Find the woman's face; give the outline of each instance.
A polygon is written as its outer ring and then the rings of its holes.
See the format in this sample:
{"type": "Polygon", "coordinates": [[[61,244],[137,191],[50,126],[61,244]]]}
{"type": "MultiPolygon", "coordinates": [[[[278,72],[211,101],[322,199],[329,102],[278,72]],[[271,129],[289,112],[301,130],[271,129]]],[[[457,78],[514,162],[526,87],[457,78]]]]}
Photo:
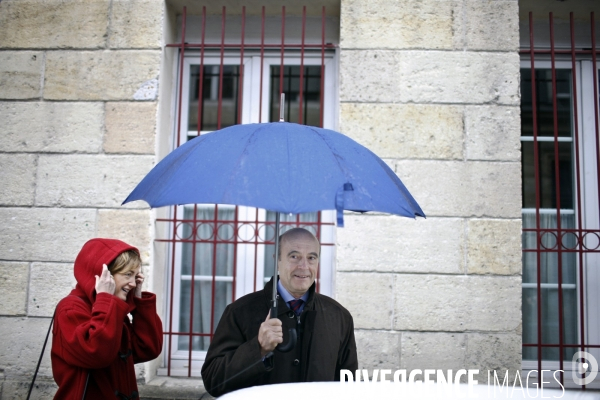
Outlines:
{"type": "Polygon", "coordinates": [[[115,291],[114,295],[125,301],[127,300],[127,296],[130,291],[135,290],[136,286],[136,276],[141,272],[141,266],[137,266],[139,267],[123,272],[119,273],[115,273],[113,276],[115,283],[115,291]]]}

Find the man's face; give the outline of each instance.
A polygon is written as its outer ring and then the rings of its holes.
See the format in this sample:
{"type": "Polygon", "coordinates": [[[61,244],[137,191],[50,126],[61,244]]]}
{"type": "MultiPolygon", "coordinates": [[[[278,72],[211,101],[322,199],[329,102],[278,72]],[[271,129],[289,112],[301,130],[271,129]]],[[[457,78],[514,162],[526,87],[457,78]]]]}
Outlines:
{"type": "Polygon", "coordinates": [[[135,290],[136,286],[136,276],[141,272],[141,266],[123,273],[115,273],[113,276],[115,284],[115,290],[114,295],[125,301],[127,300],[127,296],[130,291],[135,290]]]}
{"type": "Polygon", "coordinates": [[[296,298],[300,298],[310,287],[316,279],[318,268],[320,250],[318,241],[313,237],[307,234],[295,235],[289,238],[284,236],[280,244],[280,252],[281,256],[278,264],[280,280],[282,284],[288,292],[296,298]]]}

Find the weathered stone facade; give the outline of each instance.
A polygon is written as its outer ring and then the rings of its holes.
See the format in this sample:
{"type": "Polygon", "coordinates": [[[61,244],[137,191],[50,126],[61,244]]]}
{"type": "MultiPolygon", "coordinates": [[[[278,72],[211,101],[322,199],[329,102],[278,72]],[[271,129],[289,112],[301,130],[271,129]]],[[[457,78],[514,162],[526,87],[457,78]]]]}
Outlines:
{"type": "MultiPolygon", "coordinates": [[[[395,170],[425,211],[427,219],[412,220],[378,214],[345,216],[346,227],[337,231],[336,298],[354,314],[360,368],[481,369],[516,370],[521,369],[521,187],[519,97],[519,13],[517,0],[433,0],[411,1],[379,0],[341,0],[339,58],[339,130],[375,151],[395,170]]],[[[176,18],[186,0],[140,0],[2,0],[0,6],[0,180],[5,184],[0,199],[0,335],[19,339],[0,342],[0,387],[2,400],[25,394],[55,305],[73,287],[72,263],[82,244],[91,237],[118,237],[140,248],[150,289],[164,298],[166,273],[162,255],[153,242],[154,214],[138,202],[122,207],[121,202],[157,160],[171,150],[174,68],[177,61],[163,46],[174,41],[178,29],[176,18]]],[[[139,367],[140,383],[148,382],[167,398],[203,392],[194,380],[169,390],[156,374],[156,362],[139,367]]],[[[48,350],[43,362],[35,398],[47,398],[53,391],[48,350]]],[[[293,2],[239,1],[227,5],[255,7],[293,2]]]]}
{"type": "MultiPolygon", "coordinates": [[[[163,13],[165,6],[161,1],[144,0],[136,1],[84,0],[48,1],[25,0],[0,2],[0,164],[0,176],[4,186],[0,199],[0,259],[0,293],[2,335],[5,339],[0,346],[0,382],[3,399],[24,398],[56,303],[75,285],[71,264],[86,239],[98,236],[121,238],[141,248],[147,274],[152,275],[151,250],[151,213],[140,204],[124,207],[119,206],[131,189],[152,166],[155,160],[157,94],[147,90],[148,82],[155,82],[160,76],[163,13]],[[138,91],[145,88],[146,96],[140,100],[138,91]]],[[[56,389],[51,377],[49,352],[47,349],[32,398],[48,398],[56,389]]],[[[140,377],[146,375],[142,367],[140,377]]]]}
{"type": "Polygon", "coordinates": [[[432,1],[414,2],[366,1],[342,1],[340,45],[340,130],[374,150],[392,166],[423,207],[428,219],[413,221],[395,217],[370,215],[347,217],[347,227],[338,231],[337,298],[353,312],[359,345],[359,360],[363,368],[480,369],[482,380],[488,368],[521,370],[521,251],[519,106],[518,5],[516,1],[432,1]]]}

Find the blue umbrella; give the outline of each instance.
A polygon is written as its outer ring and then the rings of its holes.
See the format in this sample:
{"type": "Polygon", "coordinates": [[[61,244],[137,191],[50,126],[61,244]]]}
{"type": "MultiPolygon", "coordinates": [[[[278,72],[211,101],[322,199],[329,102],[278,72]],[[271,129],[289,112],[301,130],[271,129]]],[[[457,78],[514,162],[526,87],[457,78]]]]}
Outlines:
{"type": "Polygon", "coordinates": [[[410,217],[425,216],[419,205],[393,171],[371,151],[344,135],[331,130],[284,122],[237,125],[194,138],[172,152],[154,167],[122,204],[137,200],[144,200],[152,207],[183,204],[208,203],[251,206],[278,212],[295,214],[325,210],[337,210],[337,226],[343,226],[343,210],[363,212],[376,211],[410,217]]]}
{"type": "MultiPolygon", "coordinates": [[[[176,149],[156,165],[131,193],[123,203],[144,199],[151,207],[170,205],[205,203],[240,205],[261,208],[276,212],[275,237],[275,254],[278,254],[280,213],[295,214],[325,210],[337,210],[337,225],[343,227],[343,210],[363,212],[376,211],[410,217],[425,216],[419,205],[393,171],[378,157],[368,149],[342,134],[331,130],[284,122],[236,125],[194,138],[176,149]]],[[[271,318],[277,317],[276,285],[278,272],[275,264],[271,318]]],[[[289,351],[295,344],[296,330],[290,330],[290,342],[277,348],[281,351],[289,351]]]]}

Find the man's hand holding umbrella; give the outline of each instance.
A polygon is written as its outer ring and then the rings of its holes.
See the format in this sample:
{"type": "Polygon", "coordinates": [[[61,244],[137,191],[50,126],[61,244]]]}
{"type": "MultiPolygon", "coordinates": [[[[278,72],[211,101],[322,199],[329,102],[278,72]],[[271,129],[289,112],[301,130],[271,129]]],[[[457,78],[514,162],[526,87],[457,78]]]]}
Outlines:
{"type": "Polygon", "coordinates": [[[283,342],[283,337],[282,322],[277,317],[271,319],[270,310],[265,320],[261,325],[259,331],[258,336],[258,340],[261,347],[261,356],[264,357],[275,349],[277,345],[283,342]]]}

